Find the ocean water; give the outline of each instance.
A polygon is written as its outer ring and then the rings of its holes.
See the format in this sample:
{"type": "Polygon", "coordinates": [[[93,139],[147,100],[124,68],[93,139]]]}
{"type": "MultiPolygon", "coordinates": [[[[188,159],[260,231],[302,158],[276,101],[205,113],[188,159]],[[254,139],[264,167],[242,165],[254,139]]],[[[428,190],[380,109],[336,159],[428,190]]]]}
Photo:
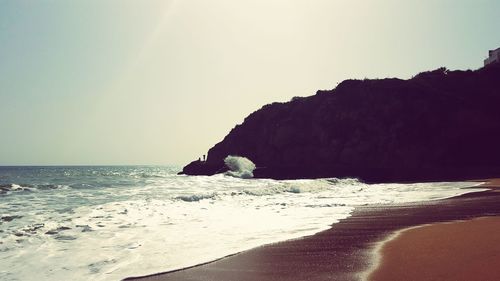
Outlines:
{"type": "Polygon", "coordinates": [[[206,177],[178,176],[179,167],[155,166],[112,166],[72,167],[0,167],[0,280],[118,280],[125,277],[149,274],[198,264],[264,244],[310,235],[326,229],[341,219],[347,218],[356,207],[368,204],[399,203],[439,199],[470,192],[471,183],[365,184],[353,179],[286,180],[244,179],[226,175],[206,177]]]}

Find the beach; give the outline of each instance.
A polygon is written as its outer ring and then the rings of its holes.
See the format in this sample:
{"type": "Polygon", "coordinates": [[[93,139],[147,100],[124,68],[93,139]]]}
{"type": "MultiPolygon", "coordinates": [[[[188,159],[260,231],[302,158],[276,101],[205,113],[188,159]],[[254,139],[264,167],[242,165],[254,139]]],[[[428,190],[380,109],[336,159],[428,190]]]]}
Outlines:
{"type": "Polygon", "coordinates": [[[397,233],[394,238],[384,242],[380,252],[382,257],[380,265],[370,274],[368,280],[376,281],[381,280],[385,281],[398,280],[453,280],[457,281],[478,280],[498,280],[500,273],[500,224],[500,216],[484,217],[468,220],[433,224],[407,229],[397,233]]]}
{"type": "MultiPolygon", "coordinates": [[[[379,266],[385,264],[386,253],[379,250],[399,232],[412,227],[447,222],[469,220],[474,218],[496,216],[500,215],[500,193],[493,188],[498,185],[498,180],[494,180],[485,185],[494,189],[472,193],[446,199],[407,204],[379,205],[370,205],[358,208],[354,212],[351,217],[334,224],[332,228],[314,235],[301,238],[263,246],[208,263],[180,270],[137,278],[127,278],[127,280],[355,280],[371,278],[379,266]]],[[[474,231],[475,239],[482,239],[483,231],[474,231]]],[[[462,242],[460,237],[445,235],[458,243],[462,242]]],[[[467,248],[471,253],[478,250],[474,248],[467,248]]],[[[499,220],[487,220],[488,225],[499,220]]],[[[414,270],[425,272],[421,267],[414,270]]],[[[391,268],[397,265],[386,265],[391,268]]],[[[415,280],[422,280],[415,276],[415,280]]]]}
{"type": "MultiPolygon", "coordinates": [[[[470,219],[428,224],[399,230],[379,243],[374,253],[377,264],[370,269],[367,275],[367,280],[375,281],[380,280],[388,281],[395,280],[453,280],[457,281],[476,280],[498,280],[500,275],[500,222],[500,217],[493,209],[491,213],[485,212],[486,217],[478,217],[470,219]]],[[[492,188],[488,193],[498,193],[500,179],[487,180],[482,186],[492,188]]]]}

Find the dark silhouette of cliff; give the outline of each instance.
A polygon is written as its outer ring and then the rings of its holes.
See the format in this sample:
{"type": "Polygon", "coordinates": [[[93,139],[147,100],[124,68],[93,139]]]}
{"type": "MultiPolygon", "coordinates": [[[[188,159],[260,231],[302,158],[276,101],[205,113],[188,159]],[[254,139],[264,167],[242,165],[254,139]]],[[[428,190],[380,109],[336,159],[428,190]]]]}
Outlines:
{"type": "Polygon", "coordinates": [[[210,175],[225,170],[223,159],[229,155],[240,155],[251,159],[258,168],[255,172],[256,177],[277,178],[354,177],[373,182],[398,181],[454,180],[483,177],[500,176],[500,65],[496,64],[474,71],[449,71],[443,68],[419,74],[408,80],[395,79],[357,80],[345,80],[332,90],[318,92],[312,96],[293,99],[289,102],[268,104],[248,116],[241,125],[237,125],[224,139],[209,150],[207,162],[195,161],[184,167],[183,173],[190,175],[210,175]]]}

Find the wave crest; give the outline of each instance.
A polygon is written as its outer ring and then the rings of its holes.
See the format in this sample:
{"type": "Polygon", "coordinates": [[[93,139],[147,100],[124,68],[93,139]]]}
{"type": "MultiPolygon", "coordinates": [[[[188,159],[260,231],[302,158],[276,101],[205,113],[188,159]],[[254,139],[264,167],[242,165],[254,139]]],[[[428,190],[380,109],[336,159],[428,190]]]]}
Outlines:
{"type": "Polygon", "coordinates": [[[231,156],[228,156],[224,159],[225,165],[231,170],[225,173],[227,175],[240,178],[253,178],[253,171],[254,171],[256,167],[254,163],[249,159],[245,157],[238,156],[234,156],[230,155],[231,156]]]}
{"type": "Polygon", "coordinates": [[[175,198],[186,202],[196,202],[205,199],[211,199],[215,197],[216,196],[215,192],[214,194],[200,194],[184,195],[178,196],[175,198]]]}

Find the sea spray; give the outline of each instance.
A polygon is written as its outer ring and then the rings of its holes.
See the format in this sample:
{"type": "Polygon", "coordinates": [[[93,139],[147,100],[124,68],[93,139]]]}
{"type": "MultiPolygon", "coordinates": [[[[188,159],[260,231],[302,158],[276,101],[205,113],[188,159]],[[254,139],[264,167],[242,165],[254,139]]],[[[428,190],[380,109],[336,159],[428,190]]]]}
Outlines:
{"type": "Polygon", "coordinates": [[[235,156],[229,155],[231,156],[227,156],[224,160],[225,164],[230,170],[231,171],[226,172],[227,175],[244,179],[253,178],[253,171],[254,171],[256,167],[254,163],[249,159],[245,157],[235,156]]]}

